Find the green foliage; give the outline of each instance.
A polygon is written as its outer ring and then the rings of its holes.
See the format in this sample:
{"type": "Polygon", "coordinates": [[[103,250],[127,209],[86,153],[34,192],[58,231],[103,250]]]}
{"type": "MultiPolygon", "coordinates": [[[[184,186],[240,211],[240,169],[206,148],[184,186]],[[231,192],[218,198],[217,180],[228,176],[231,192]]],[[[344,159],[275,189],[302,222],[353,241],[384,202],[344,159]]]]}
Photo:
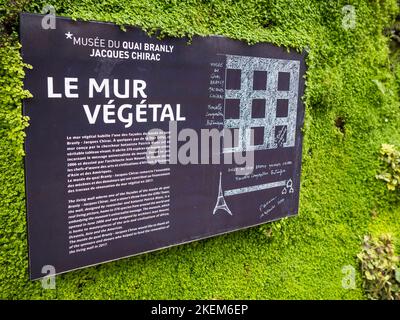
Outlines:
{"type": "Polygon", "coordinates": [[[383,235],[378,238],[372,238],[369,236],[365,236],[364,239],[362,251],[357,256],[360,261],[364,279],[364,286],[369,298],[375,300],[400,300],[400,280],[396,274],[400,269],[400,264],[399,266],[400,257],[395,255],[395,252],[392,237],[389,235],[383,235]]]}
{"type": "Polygon", "coordinates": [[[356,263],[355,257],[359,250],[359,239],[371,230],[380,234],[384,230],[400,237],[399,202],[394,193],[388,193],[374,177],[380,164],[374,151],[384,142],[400,144],[399,117],[400,68],[389,61],[388,37],[383,34],[384,28],[391,25],[398,11],[395,0],[353,0],[350,4],[356,8],[356,25],[354,29],[342,29],[343,7],[349,1],[291,0],[31,0],[0,0],[0,61],[0,298],[49,299],[112,299],[178,299],[182,298],[239,299],[361,299],[365,297],[361,284],[360,273],[356,275],[356,290],[347,290],[342,287],[342,267],[356,263]],[[28,97],[22,85],[24,65],[19,54],[17,13],[22,10],[39,13],[46,4],[54,6],[58,15],[71,16],[78,19],[114,22],[121,26],[134,25],[153,33],[159,29],[161,36],[222,35],[252,43],[267,42],[308,51],[305,101],[306,117],[303,130],[304,137],[299,216],[267,225],[153,253],[101,265],[56,276],[57,290],[43,290],[39,281],[29,282],[25,215],[23,163],[23,142],[26,119],[21,118],[21,99],[28,97]]]}
{"type": "Polygon", "coordinates": [[[400,151],[396,149],[395,145],[386,144],[382,144],[380,151],[380,159],[384,162],[385,166],[384,171],[378,175],[376,177],[387,182],[387,188],[392,191],[396,190],[396,188],[400,189],[400,151]]]}
{"type": "Polygon", "coordinates": [[[11,0],[13,1],[5,0],[0,0],[0,39],[6,33],[10,34],[14,31],[17,24],[18,18],[19,13],[24,10],[25,6],[31,1],[29,0],[11,0]]]}
{"type": "Polygon", "coordinates": [[[23,144],[25,135],[23,130],[27,125],[27,119],[21,116],[21,100],[31,95],[22,88],[24,73],[23,67],[28,67],[22,61],[19,53],[20,45],[15,41],[8,41],[4,38],[0,48],[0,175],[0,260],[1,270],[0,274],[1,296],[8,291],[7,296],[14,291],[14,286],[19,286],[22,282],[26,282],[27,268],[27,250],[25,220],[25,199],[23,165],[23,144]]]}

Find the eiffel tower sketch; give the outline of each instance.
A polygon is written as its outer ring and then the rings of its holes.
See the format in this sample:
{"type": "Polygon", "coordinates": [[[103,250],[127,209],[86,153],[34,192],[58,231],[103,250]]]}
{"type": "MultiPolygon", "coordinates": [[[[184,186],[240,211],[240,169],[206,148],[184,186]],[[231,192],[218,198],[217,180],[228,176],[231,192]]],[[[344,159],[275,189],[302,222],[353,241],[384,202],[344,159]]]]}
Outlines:
{"type": "Polygon", "coordinates": [[[219,184],[219,188],[217,200],[215,207],[213,211],[213,215],[215,215],[218,209],[223,210],[227,212],[228,214],[232,216],[232,212],[231,211],[227,205],[223,194],[221,182],[222,180],[222,172],[220,172],[219,184]]]}

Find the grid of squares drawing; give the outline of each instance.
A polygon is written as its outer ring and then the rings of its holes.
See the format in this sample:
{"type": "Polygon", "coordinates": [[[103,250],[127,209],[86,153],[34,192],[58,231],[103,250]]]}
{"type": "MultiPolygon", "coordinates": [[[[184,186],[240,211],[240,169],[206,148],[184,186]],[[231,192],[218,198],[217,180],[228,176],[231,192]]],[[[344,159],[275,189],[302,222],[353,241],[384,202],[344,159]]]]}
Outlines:
{"type": "Polygon", "coordinates": [[[298,95],[300,62],[296,60],[289,60],[231,55],[226,55],[226,62],[224,127],[232,129],[238,133],[237,142],[232,148],[224,148],[224,152],[236,152],[269,149],[275,149],[281,147],[292,147],[295,143],[297,109],[298,103],[298,95]],[[254,132],[251,136],[251,128],[254,132]]]}

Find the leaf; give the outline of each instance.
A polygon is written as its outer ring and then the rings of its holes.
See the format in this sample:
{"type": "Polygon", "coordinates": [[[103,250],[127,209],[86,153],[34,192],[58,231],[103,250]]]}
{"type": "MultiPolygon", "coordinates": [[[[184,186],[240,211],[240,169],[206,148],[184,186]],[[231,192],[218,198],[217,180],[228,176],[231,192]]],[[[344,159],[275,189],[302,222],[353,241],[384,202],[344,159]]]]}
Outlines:
{"type": "MultiPolygon", "coordinates": [[[[400,268],[397,268],[395,272],[395,278],[398,283],[400,283],[400,268]]],[[[400,288],[399,289],[400,291],[400,288]]]]}

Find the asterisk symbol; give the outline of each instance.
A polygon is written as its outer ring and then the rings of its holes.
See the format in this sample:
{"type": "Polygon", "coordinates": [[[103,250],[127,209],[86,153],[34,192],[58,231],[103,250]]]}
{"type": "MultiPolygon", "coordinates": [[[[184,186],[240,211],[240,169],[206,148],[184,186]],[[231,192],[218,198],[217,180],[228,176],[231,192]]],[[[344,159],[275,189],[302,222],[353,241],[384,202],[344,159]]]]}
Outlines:
{"type": "Polygon", "coordinates": [[[65,33],[66,37],[66,39],[72,39],[73,34],[68,31],[68,33],[65,33]]]}

